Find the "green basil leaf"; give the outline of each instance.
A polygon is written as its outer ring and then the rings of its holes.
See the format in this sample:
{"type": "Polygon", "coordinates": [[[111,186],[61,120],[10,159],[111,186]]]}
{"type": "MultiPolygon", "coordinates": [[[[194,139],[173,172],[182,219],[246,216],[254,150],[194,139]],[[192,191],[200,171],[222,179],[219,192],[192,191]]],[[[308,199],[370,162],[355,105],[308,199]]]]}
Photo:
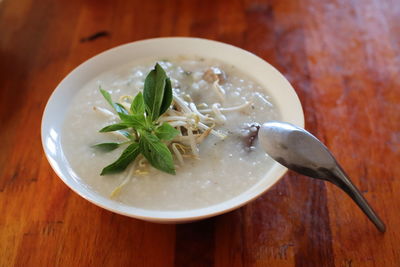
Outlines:
{"type": "Polygon", "coordinates": [[[112,102],[111,95],[105,90],[100,87],[100,91],[103,96],[110,105],[114,108],[114,103],[112,102]]]}
{"type": "Polygon", "coordinates": [[[167,111],[170,106],[172,102],[173,96],[172,87],[171,83],[170,78],[167,78],[166,80],[166,84],[165,84],[163,100],[160,109],[159,116],[160,116],[167,111]]]}
{"type": "Polygon", "coordinates": [[[103,96],[106,100],[113,108],[117,113],[121,113],[128,114],[128,113],[124,107],[120,104],[118,103],[114,103],[111,98],[111,95],[105,90],[100,87],[100,91],[103,96]]]}
{"type": "Polygon", "coordinates": [[[130,107],[131,112],[134,114],[144,114],[145,110],[145,107],[144,100],[142,92],[139,92],[134,99],[130,107]]]}
{"type": "Polygon", "coordinates": [[[168,141],[173,139],[173,138],[179,134],[179,131],[173,127],[169,124],[165,122],[155,130],[155,133],[156,135],[159,139],[168,141]]]}
{"type": "Polygon", "coordinates": [[[170,174],[175,174],[175,169],[174,167],[172,155],[167,146],[163,143],[155,136],[143,131],[140,138],[139,143],[140,151],[153,167],[170,174]]]}
{"type": "Polygon", "coordinates": [[[144,86],[143,95],[147,113],[153,122],[159,117],[160,111],[164,96],[164,87],[165,89],[167,75],[161,66],[157,63],[152,71],[146,77],[144,86]]]}
{"type": "Polygon", "coordinates": [[[123,123],[127,124],[131,127],[135,129],[145,129],[147,126],[146,120],[144,116],[144,114],[132,115],[127,115],[122,113],[118,113],[118,114],[123,122],[123,123]]]}
{"type": "Polygon", "coordinates": [[[129,128],[130,126],[129,124],[125,123],[115,123],[117,124],[113,124],[105,127],[100,130],[99,132],[110,132],[119,130],[129,128]]]}
{"type": "Polygon", "coordinates": [[[106,152],[114,150],[120,146],[120,143],[98,143],[100,144],[96,144],[91,147],[94,148],[95,148],[100,150],[104,152],[106,152]]]}
{"type": "Polygon", "coordinates": [[[120,157],[114,162],[103,169],[100,175],[105,175],[120,172],[126,169],[127,166],[138,156],[140,152],[138,143],[133,143],[127,147],[122,153],[120,157]]]}

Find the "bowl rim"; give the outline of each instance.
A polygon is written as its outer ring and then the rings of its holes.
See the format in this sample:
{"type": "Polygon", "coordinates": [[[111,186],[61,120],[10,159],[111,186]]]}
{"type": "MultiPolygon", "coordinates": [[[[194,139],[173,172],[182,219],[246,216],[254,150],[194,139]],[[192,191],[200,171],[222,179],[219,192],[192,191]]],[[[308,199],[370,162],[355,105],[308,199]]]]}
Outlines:
{"type": "MultiPolygon", "coordinates": [[[[249,189],[235,197],[213,205],[201,208],[188,210],[164,211],[143,209],[134,207],[106,198],[95,192],[82,182],[78,176],[72,172],[67,173],[61,170],[62,165],[59,164],[60,157],[66,160],[61,148],[61,140],[57,139],[55,144],[59,150],[60,155],[56,158],[52,156],[48,146],[49,138],[51,138],[49,130],[51,125],[50,118],[50,109],[54,107],[54,102],[62,90],[66,91],[64,84],[92,64],[95,60],[117,52],[124,49],[133,49],[137,46],[157,43],[161,44],[172,43],[193,42],[203,44],[206,46],[217,46],[221,48],[233,50],[242,56],[251,59],[274,75],[279,81],[288,91],[286,92],[291,99],[291,108],[295,110],[290,122],[300,127],[304,127],[304,116],[301,103],[294,89],[284,76],[274,67],[263,59],[248,51],[238,47],[225,43],[207,39],[191,37],[161,37],[141,40],[120,45],[104,51],[88,59],[75,68],[66,76],[62,80],[53,91],[48,100],[42,116],[41,127],[41,137],[43,149],[46,157],[52,168],[57,175],[69,188],[82,197],[92,203],[107,210],[123,215],[152,222],[172,223],[192,221],[203,219],[231,211],[240,207],[260,196],[277,183],[286,172],[287,168],[277,163],[267,172],[263,178],[249,189]],[[266,178],[271,171],[273,176],[264,188],[255,189],[266,178]]],[[[130,61],[135,61],[133,57],[130,61]]],[[[242,73],[242,68],[238,68],[242,73]]]]}

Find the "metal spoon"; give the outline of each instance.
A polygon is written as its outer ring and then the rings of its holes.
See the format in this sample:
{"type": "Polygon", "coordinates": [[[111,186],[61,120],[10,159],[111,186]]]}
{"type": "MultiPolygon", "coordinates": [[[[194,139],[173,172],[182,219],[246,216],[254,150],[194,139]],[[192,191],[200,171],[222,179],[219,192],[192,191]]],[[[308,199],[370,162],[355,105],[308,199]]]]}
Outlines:
{"type": "Polygon", "coordinates": [[[385,225],[368,203],[367,201],[351,181],[339,164],[325,145],[324,145],[314,136],[305,130],[289,123],[273,121],[264,124],[260,127],[258,135],[262,146],[269,156],[281,164],[290,169],[301,174],[314,178],[328,181],[336,185],[346,192],[356,203],[381,232],[385,232],[386,228],[385,225]]]}

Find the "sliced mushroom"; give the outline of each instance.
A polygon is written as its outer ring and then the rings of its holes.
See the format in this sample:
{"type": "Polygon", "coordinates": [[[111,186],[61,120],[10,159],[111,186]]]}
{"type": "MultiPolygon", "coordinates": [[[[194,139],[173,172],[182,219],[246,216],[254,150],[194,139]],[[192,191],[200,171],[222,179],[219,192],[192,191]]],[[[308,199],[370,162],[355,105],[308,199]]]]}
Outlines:
{"type": "Polygon", "coordinates": [[[226,79],[226,75],[225,74],[222,70],[217,67],[211,67],[205,71],[203,75],[203,79],[207,81],[209,83],[213,83],[216,81],[217,81],[221,84],[223,84],[224,83],[226,79]]]}
{"type": "Polygon", "coordinates": [[[250,152],[254,147],[254,142],[256,139],[258,135],[258,132],[260,128],[260,124],[256,123],[250,123],[246,125],[247,126],[243,129],[244,135],[244,139],[243,140],[245,147],[245,149],[249,151],[250,152]]]}

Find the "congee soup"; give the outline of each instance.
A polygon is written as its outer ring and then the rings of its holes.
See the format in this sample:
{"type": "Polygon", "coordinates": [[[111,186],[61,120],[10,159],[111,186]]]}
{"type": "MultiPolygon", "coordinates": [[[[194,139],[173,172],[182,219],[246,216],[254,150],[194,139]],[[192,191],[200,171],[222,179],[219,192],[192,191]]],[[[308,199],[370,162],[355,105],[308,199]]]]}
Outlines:
{"type": "Polygon", "coordinates": [[[264,88],[233,66],[211,59],[181,56],[174,58],[161,58],[157,60],[136,61],[104,73],[87,83],[75,96],[70,106],[65,120],[61,139],[64,153],[71,167],[83,183],[99,194],[130,206],[145,209],[170,211],[202,208],[234,198],[249,189],[261,180],[274,163],[265,153],[258,143],[257,135],[259,124],[269,120],[280,120],[280,114],[268,93],[268,88],[264,88]]]}

